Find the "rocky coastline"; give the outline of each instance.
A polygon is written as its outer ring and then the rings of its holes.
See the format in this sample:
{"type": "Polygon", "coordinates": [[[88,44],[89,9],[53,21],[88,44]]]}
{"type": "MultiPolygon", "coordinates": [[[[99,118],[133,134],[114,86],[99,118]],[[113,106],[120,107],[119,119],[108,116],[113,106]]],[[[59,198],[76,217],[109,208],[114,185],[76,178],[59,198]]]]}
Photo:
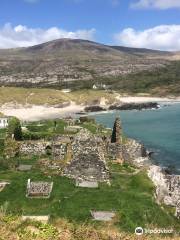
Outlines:
{"type": "Polygon", "coordinates": [[[99,112],[103,111],[120,110],[139,110],[156,109],[160,108],[160,105],[156,102],[145,102],[141,103],[130,103],[114,104],[107,107],[99,106],[101,105],[96,105],[86,106],[84,109],[85,112],[99,112]]]}
{"type": "Polygon", "coordinates": [[[175,207],[175,218],[176,216],[179,220],[180,218],[180,175],[169,174],[166,170],[166,169],[156,165],[152,165],[149,167],[148,174],[149,178],[152,180],[156,187],[155,196],[157,203],[160,204],[162,203],[169,206],[175,207]]]}
{"type": "Polygon", "coordinates": [[[131,154],[133,157],[130,162],[134,165],[141,169],[145,168],[147,171],[148,176],[154,184],[155,186],[155,191],[154,196],[156,200],[157,204],[161,205],[162,204],[173,207],[175,208],[175,212],[174,216],[180,219],[180,175],[177,175],[170,172],[168,168],[157,166],[159,165],[154,165],[151,159],[151,155],[149,151],[143,147],[145,146],[133,139],[129,141],[129,146],[126,146],[126,149],[131,152],[131,154]],[[136,149],[141,148],[141,154],[138,156],[137,154],[138,150],[136,149]],[[134,152],[134,155],[132,155],[132,152],[134,152]]]}

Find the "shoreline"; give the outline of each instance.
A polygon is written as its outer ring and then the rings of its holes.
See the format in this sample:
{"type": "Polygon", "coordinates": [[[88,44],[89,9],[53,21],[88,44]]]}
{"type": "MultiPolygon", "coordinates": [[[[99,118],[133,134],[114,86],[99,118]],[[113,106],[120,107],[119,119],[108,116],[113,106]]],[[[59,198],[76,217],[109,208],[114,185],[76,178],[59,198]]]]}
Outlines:
{"type": "MultiPolygon", "coordinates": [[[[44,104],[45,105],[24,105],[9,103],[3,104],[0,108],[0,112],[1,112],[5,115],[10,116],[14,116],[18,118],[23,121],[35,121],[51,119],[68,117],[69,116],[74,116],[78,114],[80,115],[83,114],[88,114],[88,115],[92,113],[94,114],[101,113],[107,113],[111,112],[115,110],[109,110],[110,105],[106,105],[106,101],[101,101],[97,106],[103,109],[97,112],[93,111],[94,112],[85,112],[84,109],[89,106],[87,105],[81,104],[77,104],[74,102],[68,102],[70,103],[64,106],[60,107],[56,105],[49,106],[44,104]]],[[[150,103],[165,104],[171,105],[172,104],[176,104],[180,103],[180,97],[174,98],[170,98],[148,97],[140,97],[124,96],[120,96],[120,95],[116,97],[117,102],[113,104],[121,105],[126,104],[141,104],[145,103],[146,104],[150,103]]],[[[130,111],[134,109],[129,109],[130,111]]],[[[154,109],[153,107],[152,110],[154,109]]]]}

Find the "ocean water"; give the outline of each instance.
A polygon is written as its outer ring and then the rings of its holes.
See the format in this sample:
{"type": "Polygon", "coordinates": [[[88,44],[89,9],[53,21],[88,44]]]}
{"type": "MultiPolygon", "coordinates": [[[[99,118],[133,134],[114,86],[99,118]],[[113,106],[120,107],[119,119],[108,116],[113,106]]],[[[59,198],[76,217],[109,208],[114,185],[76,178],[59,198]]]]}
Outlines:
{"type": "Polygon", "coordinates": [[[154,162],[162,166],[172,166],[176,172],[180,173],[180,104],[173,104],[169,106],[164,106],[160,109],[156,110],[152,110],[134,111],[136,110],[128,111],[119,111],[104,113],[100,113],[93,115],[97,122],[101,123],[107,127],[112,128],[116,116],[120,116],[122,123],[124,133],[129,137],[136,139],[145,144],[147,149],[154,152],[152,159],[154,162]]]}

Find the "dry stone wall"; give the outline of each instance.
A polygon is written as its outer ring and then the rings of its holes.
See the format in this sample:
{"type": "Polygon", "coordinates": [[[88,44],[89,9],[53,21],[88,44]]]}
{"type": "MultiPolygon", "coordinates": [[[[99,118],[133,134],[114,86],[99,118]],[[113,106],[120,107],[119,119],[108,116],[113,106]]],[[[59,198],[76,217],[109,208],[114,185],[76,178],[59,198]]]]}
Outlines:
{"type": "Polygon", "coordinates": [[[46,153],[46,147],[49,145],[51,145],[51,143],[42,141],[25,141],[27,142],[23,142],[20,147],[20,152],[21,154],[30,155],[42,155],[46,153]]]}
{"type": "Polygon", "coordinates": [[[72,145],[73,155],[73,159],[70,163],[64,170],[64,175],[65,175],[71,178],[89,181],[107,181],[109,178],[109,171],[106,165],[105,159],[104,156],[103,151],[101,148],[103,144],[103,143],[102,139],[95,136],[85,129],[82,129],[76,136],[72,145]]]}

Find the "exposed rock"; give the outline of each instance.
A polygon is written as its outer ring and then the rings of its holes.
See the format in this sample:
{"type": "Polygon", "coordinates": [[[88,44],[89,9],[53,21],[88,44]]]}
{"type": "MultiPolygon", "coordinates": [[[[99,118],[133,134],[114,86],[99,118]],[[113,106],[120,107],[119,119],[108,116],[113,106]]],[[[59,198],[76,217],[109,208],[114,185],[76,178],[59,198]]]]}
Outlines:
{"type": "Polygon", "coordinates": [[[158,109],[159,107],[158,103],[152,102],[148,102],[150,103],[127,103],[119,105],[111,105],[109,108],[109,110],[136,110],[151,109],[158,109]]]}
{"type": "Polygon", "coordinates": [[[84,108],[84,111],[87,112],[93,112],[106,111],[106,109],[100,106],[88,106],[84,108]]]}
{"type": "Polygon", "coordinates": [[[148,172],[148,175],[154,183],[156,187],[156,194],[157,202],[160,203],[162,202],[167,205],[174,206],[176,207],[176,216],[179,217],[180,203],[180,175],[170,175],[165,172],[161,167],[153,165],[154,166],[151,166],[148,172]]]}

